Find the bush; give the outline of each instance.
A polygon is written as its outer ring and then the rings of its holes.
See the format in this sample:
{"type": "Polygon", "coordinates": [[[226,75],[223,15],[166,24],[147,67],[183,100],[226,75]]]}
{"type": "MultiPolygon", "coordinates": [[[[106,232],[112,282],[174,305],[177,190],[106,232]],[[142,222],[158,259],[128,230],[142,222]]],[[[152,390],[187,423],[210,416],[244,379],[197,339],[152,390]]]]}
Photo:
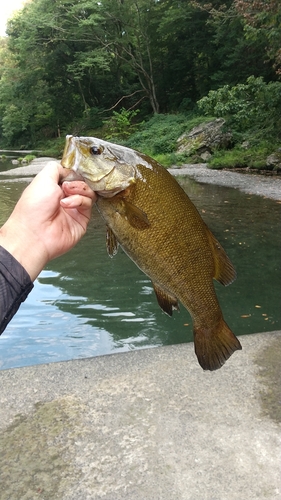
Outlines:
{"type": "Polygon", "coordinates": [[[30,154],[26,155],[23,159],[22,157],[21,161],[25,161],[24,160],[28,163],[29,163],[36,158],[36,155],[30,154]]]}
{"type": "Polygon", "coordinates": [[[113,115],[107,120],[102,123],[104,124],[103,131],[106,140],[119,139],[124,139],[131,135],[137,125],[132,123],[133,118],[139,113],[139,110],[127,110],[123,107],[120,112],[113,111],[113,115]]]}
{"type": "Polygon", "coordinates": [[[39,144],[39,147],[42,148],[40,155],[41,156],[45,156],[55,158],[61,158],[62,156],[65,144],[65,137],[63,136],[52,140],[46,141],[42,144],[39,144]]]}
{"type": "Polygon", "coordinates": [[[227,85],[215,91],[210,91],[208,95],[203,98],[197,103],[200,110],[207,114],[212,114],[217,117],[225,117],[227,125],[237,132],[242,132],[252,130],[260,136],[276,137],[280,136],[281,120],[280,110],[281,106],[281,82],[270,82],[266,84],[262,77],[254,78],[256,77],[250,76],[245,84],[241,84],[231,87],[227,85]]]}

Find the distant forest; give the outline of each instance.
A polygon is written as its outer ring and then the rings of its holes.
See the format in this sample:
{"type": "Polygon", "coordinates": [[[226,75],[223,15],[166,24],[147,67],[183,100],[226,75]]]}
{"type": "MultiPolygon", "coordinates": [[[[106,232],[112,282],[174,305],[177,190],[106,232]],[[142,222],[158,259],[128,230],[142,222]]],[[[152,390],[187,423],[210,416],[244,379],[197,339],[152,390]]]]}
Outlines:
{"type": "Polygon", "coordinates": [[[230,88],[246,82],[249,77],[261,77],[264,84],[281,81],[281,2],[277,0],[217,0],[208,2],[201,0],[32,0],[9,20],[6,37],[0,38],[0,146],[17,146],[31,147],[74,131],[81,134],[85,130],[97,128],[117,110],[138,111],[134,119],[141,121],[158,114],[197,113],[197,102],[209,94],[226,86],[230,88]]]}

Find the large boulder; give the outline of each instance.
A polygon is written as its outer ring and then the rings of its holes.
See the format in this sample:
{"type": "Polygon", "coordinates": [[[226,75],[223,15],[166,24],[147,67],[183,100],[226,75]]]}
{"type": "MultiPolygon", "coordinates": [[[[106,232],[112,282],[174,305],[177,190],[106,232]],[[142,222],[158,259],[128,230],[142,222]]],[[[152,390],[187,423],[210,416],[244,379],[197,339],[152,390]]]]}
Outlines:
{"type": "Polygon", "coordinates": [[[266,166],[270,168],[278,171],[281,170],[281,150],[277,150],[279,151],[273,153],[267,157],[266,162],[266,166]]]}
{"type": "Polygon", "coordinates": [[[194,155],[198,155],[202,157],[206,157],[206,153],[208,153],[210,157],[215,150],[223,148],[226,149],[230,147],[232,142],[232,136],[231,132],[225,132],[222,130],[225,123],[225,119],[219,118],[212,121],[203,123],[198,126],[193,128],[190,132],[182,134],[177,141],[177,153],[183,153],[188,156],[194,155]]]}

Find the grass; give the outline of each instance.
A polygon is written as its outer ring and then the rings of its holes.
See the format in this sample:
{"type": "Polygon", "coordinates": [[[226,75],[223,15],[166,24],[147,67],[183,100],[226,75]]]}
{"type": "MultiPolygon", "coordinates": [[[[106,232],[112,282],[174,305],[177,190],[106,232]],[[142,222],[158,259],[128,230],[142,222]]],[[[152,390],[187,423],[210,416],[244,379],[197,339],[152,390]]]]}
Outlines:
{"type": "Polygon", "coordinates": [[[277,146],[268,141],[264,141],[257,145],[250,143],[247,149],[243,148],[240,144],[236,145],[232,150],[223,150],[215,152],[209,162],[210,168],[218,169],[227,168],[238,168],[263,169],[268,169],[266,163],[266,159],[277,147],[277,146]]]}
{"type": "Polygon", "coordinates": [[[151,155],[155,158],[155,155],[168,155],[176,151],[177,140],[184,132],[188,132],[194,127],[205,121],[209,121],[210,118],[206,117],[180,114],[172,115],[162,115],[155,115],[149,120],[141,124],[136,132],[133,133],[125,142],[126,146],[133,148],[151,155]]]}

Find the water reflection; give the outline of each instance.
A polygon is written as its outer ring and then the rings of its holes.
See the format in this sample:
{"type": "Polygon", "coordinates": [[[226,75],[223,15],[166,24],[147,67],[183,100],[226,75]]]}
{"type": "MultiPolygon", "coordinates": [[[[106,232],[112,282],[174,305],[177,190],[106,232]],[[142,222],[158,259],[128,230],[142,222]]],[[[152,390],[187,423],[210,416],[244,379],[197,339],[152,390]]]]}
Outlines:
{"type": "MultiPolygon", "coordinates": [[[[72,251],[49,264],[39,277],[31,294],[0,339],[0,368],[4,368],[105,354],[133,349],[192,341],[192,328],[190,316],[184,308],[171,319],[162,313],[157,304],[150,281],[127,257],[120,249],[115,258],[109,260],[105,247],[105,230],[103,222],[95,211],[86,235],[72,251]]],[[[196,205],[202,216],[227,251],[235,265],[238,275],[236,282],[226,288],[218,284],[216,288],[226,321],[237,335],[280,329],[280,305],[281,293],[279,284],[280,274],[280,204],[274,201],[244,194],[233,189],[200,184],[184,178],[179,180],[196,205]]],[[[0,183],[0,219],[3,224],[24,187],[23,183],[0,183]]]]}

